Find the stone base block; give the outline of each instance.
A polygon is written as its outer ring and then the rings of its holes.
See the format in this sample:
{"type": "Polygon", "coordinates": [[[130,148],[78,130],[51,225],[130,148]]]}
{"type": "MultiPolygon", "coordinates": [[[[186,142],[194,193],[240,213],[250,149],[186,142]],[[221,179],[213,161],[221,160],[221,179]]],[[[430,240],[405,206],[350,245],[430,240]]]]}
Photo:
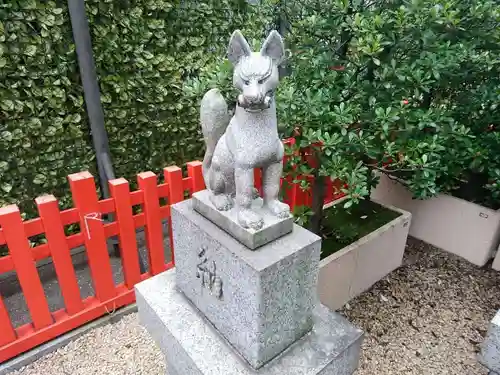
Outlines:
{"type": "Polygon", "coordinates": [[[491,322],[486,336],[481,346],[481,351],[479,355],[479,362],[482,364],[494,373],[500,373],[500,309],[491,322]]]}
{"type": "Polygon", "coordinates": [[[255,212],[262,216],[265,225],[259,230],[247,229],[242,227],[237,221],[237,215],[235,207],[228,211],[218,211],[213,205],[210,200],[210,190],[203,190],[192,195],[193,208],[202,215],[214,223],[250,249],[254,250],[292,231],[293,229],[293,218],[290,214],[289,218],[281,219],[273,215],[262,207],[263,203],[262,198],[258,198],[253,201],[252,208],[255,212]]]}
{"type": "Polygon", "coordinates": [[[261,247],[255,251],[251,251],[205,217],[194,211],[190,199],[172,206],[172,219],[176,266],[176,286],[236,349],[253,367],[258,368],[281,352],[311,329],[313,322],[313,310],[317,303],[316,289],[320,254],[320,237],[296,225],[291,233],[261,247]]]}
{"type": "Polygon", "coordinates": [[[341,316],[320,305],[315,309],[313,329],[272,360],[257,370],[251,367],[187,299],[175,286],[175,270],[170,270],[138,284],[136,288],[137,303],[141,322],[146,328],[162,350],[166,358],[169,375],[339,375],[351,375],[357,369],[363,336],[363,332],[353,326],[341,316]]]}

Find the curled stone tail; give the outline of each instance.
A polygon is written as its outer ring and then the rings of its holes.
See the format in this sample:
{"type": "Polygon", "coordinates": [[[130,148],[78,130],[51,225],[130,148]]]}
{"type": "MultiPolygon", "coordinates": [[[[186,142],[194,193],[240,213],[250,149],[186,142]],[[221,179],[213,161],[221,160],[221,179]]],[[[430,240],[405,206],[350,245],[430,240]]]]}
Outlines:
{"type": "Polygon", "coordinates": [[[206,150],[203,162],[203,172],[206,186],[209,187],[208,177],[214,151],[218,141],[224,133],[229,123],[229,115],[227,103],[218,89],[210,89],[204,96],[201,103],[200,114],[200,120],[206,148],[206,150]]]}

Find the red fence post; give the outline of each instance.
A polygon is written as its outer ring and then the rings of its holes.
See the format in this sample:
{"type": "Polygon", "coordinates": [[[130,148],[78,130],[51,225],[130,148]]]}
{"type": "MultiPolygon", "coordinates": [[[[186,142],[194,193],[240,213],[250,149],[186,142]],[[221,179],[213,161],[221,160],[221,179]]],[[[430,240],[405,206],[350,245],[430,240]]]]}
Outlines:
{"type": "Polygon", "coordinates": [[[254,185],[257,190],[258,190],[260,195],[262,196],[263,193],[262,188],[262,169],[260,168],[255,168],[254,171],[254,185]]]}
{"type": "Polygon", "coordinates": [[[36,198],[36,202],[38,209],[44,228],[44,230],[59,282],[59,284],[68,314],[72,315],[84,309],[84,306],[81,297],[79,288],[68,245],[66,239],[57,200],[53,195],[48,195],[36,198]]]}
{"type": "Polygon", "coordinates": [[[151,172],[144,172],[137,175],[139,188],[143,191],[144,200],[143,207],[145,219],[145,228],[146,240],[149,257],[149,270],[152,275],[159,274],[165,270],[165,259],[163,243],[163,236],[160,212],[159,198],[157,186],[157,176],[151,172]]]}
{"type": "Polygon", "coordinates": [[[333,200],[339,199],[345,196],[345,193],[340,189],[342,189],[344,185],[340,180],[336,179],[333,182],[332,180],[333,191],[334,189],[333,196],[333,200]]]}
{"type": "Polygon", "coordinates": [[[202,166],[202,162],[198,161],[195,161],[187,163],[188,176],[191,177],[191,194],[205,189],[205,184],[203,174],[202,166]]]}
{"type": "Polygon", "coordinates": [[[140,272],[138,252],[135,228],[134,222],[128,181],[123,178],[119,178],[108,182],[111,194],[114,199],[117,225],[119,230],[119,243],[125,282],[125,283],[130,290],[133,286],[141,280],[140,272]]]}
{"type": "MultiPolygon", "coordinates": [[[[175,166],[172,166],[164,168],[165,179],[168,183],[169,189],[169,200],[168,202],[170,206],[183,200],[184,200],[184,195],[182,177],[182,171],[179,167],[175,166]]],[[[173,240],[172,224],[171,215],[168,220],[169,226],[169,238],[171,250],[172,260],[175,264],[175,254],[173,240]]]]}
{"type": "Polygon", "coordinates": [[[33,257],[31,250],[19,210],[16,204],[0,208],[0,225],[3,229],[3,231],[9,251],[15,267],[17,274],[35,329],[40,329],[52,324],[53,320],[49,308],[33,257]]]}
{"type": "Polygon", "coordinates": [[[176,166],[172,166],[164,168],[165,181],[169,184],[169,204],[172,205],[176,203],[181,202],[184,198],[182,170],[176,166]]]}
{"type": "Polygon", "coordinates": [[[310,201],[309,196],[312,187],[310,186],[306,189],[302,189],[301,182],[303,181],[310,182],[310,180],[308,176],[304,176],[302,175],[297,177],[297,182],[294,187],[295,189],[295,202],[296,206],[310,206],[309,201],[310,201]]]}
{"type": "Polygon", "coordinates": [[[103,302],[116,296],[116,292],[110,260],[101,215],[98,204],[98,200],[93,177],[89,172],[82,172],[68,176],[70,187],[75,208],[77,208],[79,214],[81,231],[83,235],[96,297],[103,302]]]}
{"type": "MultiPolygon", "coordinates": [[[[293,213],[297,205],[296,203],[298,186],[293,182],[294,178],[292,175],[285,175],[282,179],[282,188],[284,191],[284,202],[288,204],[292,213],[293,213]]],[[[295,138],[288,138],[282,141],[285,149],[285,154],[283,158],[283,168],[285,169],[290,157],[287,153],[287,147],[293,147],[296,142],[295,138]]]]}
{"type": "Polygon", "coordinates": [[[298,188],[297,183],[296,185],[293,181],[293,177],[292,176],[288,176],[284,179],[285,189],[285,195],[284,202],[288,204],[292,213],[294,212],[296,205],[296,192],[298,188]]]}
{"type": "Polygon", "coordinates": [[[16,339],[16,335],[11,323],[10,318],[1,296],[0,297],[0,333],[1,331],[0,338],[0,347],[9,343],[16,339]]]}

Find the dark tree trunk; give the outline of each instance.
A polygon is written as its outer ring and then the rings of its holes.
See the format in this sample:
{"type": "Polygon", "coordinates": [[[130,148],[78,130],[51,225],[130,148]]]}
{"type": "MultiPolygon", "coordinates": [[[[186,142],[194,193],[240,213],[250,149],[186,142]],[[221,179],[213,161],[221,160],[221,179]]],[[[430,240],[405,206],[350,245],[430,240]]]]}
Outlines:
{"type": "Polygon", "coordinates": [[[312,208],[313,214],[310,221],[309,229],[314,233],[320,235],[321,222],[323,217],[323,209],[325,193],[325,176],[319,176],[317,173],[315,176],[314,183],[312,189],[312,208]]]}
{"type": "MultiPolygon", "coordinates": [[[[278,18],[276,22],[278,30],[281,36],[286,39],[287,34],[290,27],[290,22],[287,15],[286,8],[285,0],[280,0],[278,7],[278,18]]],[[[286,61],[278,67],[279,71],[279,77],[282,78],[291,75],[291,65],[286,61]]]]}
{"type": "Polygon", "coordinates": [[[428,109],[431,107],[432,101],[432,91],[431,91],[424,93],[423,97],[423,101],[422,106],[423,108],[428,109]]]}

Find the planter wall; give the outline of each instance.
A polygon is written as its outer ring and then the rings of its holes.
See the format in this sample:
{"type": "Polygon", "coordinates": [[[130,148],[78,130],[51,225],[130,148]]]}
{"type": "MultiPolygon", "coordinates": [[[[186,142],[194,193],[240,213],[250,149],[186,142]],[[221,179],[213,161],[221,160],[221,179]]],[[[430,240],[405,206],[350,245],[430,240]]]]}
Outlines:
{"type": "Polygon", "coordinates": [[[372,198],[383,203],[396,206],[412,213],[412,223],[410,229],[410,235],[444,250],[462,257],[476,265],[483,266],[489,261],[498,244],[500,233],[500,210],[496,211],[446,194],[442,194],[427,200],[414,200],[409,192],[403,185],[383,175],[378,186],[373,191],[372,198]]]}
{"type": "Polygon", "coordinates": [[[385,205],[385,207],[401,213],[402,215],[343,249],[320,261],[318,289],[319,296],[322,303],[334,310],[341,308],[345,303],[368,289],[374,284],[401,265],[411,220],[411,214],[398,208],[385,205]]]}

